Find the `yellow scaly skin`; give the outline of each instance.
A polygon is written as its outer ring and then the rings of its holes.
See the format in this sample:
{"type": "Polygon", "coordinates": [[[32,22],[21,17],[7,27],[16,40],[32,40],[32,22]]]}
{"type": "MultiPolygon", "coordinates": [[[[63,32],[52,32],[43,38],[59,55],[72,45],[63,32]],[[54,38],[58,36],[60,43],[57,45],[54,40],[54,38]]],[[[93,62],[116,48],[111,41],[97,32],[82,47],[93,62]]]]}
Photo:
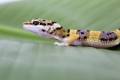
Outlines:
{"type": "MultiPolygon", "coordinates": [[[[89,35],[87,39],[82,41],[81,41],[83,46],[89,46],[102,48],[106,48],[115,46],[119,44],[120,44],[120,30],[118,29],[114,31],[111,32],[114,32],[117,36],[118,38],[116,40],[103,42],[101,41],[100,40],[100,35],[103,33],[100,31],[89,31],[89,35]]],[[[73,42],[77,40],[80,36],[77,32],[77,30],[70,30],[70,34],[69,32],[70,35],[68,37],[68,41],[69,45],[73,44],[73,42]]]]}

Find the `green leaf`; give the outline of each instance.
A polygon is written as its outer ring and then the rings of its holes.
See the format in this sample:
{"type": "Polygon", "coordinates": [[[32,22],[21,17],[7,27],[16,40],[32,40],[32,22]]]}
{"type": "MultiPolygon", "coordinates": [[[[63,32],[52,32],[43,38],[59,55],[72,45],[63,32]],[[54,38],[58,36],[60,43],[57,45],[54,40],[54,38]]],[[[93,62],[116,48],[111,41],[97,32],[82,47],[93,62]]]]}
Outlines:
{"type": "Polygon", "coordinates": [[[33,18],[38,18],[51,19],[56,21],[63,25],[66,28],[86,29],[95,30],[101,30],[107,31],[115,29],[120,28],[120,8],[120,0],[75,0],[77,1],[71,0],[21,0],[21,1],[10,3],[0,5],[0,80],[120,80],[120,49],[116,50],[102,49],[98,49],[90,47],[60,47],[53,45],[53,40],[43,38],[24,30],[22,27],[22,23],[27,20],[31,20],[33,18]]]}

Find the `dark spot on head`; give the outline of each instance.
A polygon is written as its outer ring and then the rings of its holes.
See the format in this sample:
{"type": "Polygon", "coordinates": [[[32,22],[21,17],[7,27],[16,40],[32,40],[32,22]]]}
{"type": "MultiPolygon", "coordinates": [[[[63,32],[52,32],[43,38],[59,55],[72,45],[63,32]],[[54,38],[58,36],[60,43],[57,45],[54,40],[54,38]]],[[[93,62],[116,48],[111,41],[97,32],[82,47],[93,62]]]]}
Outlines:
{"type": "Polygon", "coordinates": [[[59,30],[63,28],[64,27],[60,27],[56,28],[56,30],[59,30]]]}
{"type": "Polygon", "coordinates": [[[52,26],[54,24],[50,23],[48,23],[46,24],[52,26]]]}
{"type": "Polygon", "coordinates": [[[52,24],[53,24],[57,22],[53,21],[52,24]]]}
{"type": "Polygon", "coordinates": [[[42,25],[42,22],[40,22],[40,25],[42,25]]]}
{"type": "Polygon", "coordinates": [[[38,25],[39,23],[39,21],[33,21],[33,25],[38,25]]]}
{"type": "Polygon", "coordinates": [[[46,23],[42,23],[41,21],[40,25],[46,26],[46,23]]]}
{"type": "Polygon", "coordinates": [[[42,21],[46,21],[44,18],[42,21]]]}
{"type": "Polygon", "coordinates": [[[43,29],[42,29],[43,32],[47,31],[43,29]]]}

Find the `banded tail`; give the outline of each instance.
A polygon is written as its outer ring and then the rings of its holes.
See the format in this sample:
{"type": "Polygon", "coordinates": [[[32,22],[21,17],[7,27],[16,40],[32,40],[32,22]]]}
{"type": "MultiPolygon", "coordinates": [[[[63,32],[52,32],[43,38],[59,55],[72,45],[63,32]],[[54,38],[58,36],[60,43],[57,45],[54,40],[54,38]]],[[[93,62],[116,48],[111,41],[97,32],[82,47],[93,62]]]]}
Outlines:
{"type": "Polygon", "coordinates": [[[118,29],[117,29],[114,31],[118,37],[119,41],[120,39],[120,28],[118,29]]]}
{"type": "Polygon", "coordinates": [[[120,49],[120,28],[118,29],[117,29],[113,32],[117,34],[115,35],[117,35],[119,44],[115,46],[110,48],[111,49],[113,50],[120,49]]]}
{"type": "Polygon", "coordinates": [[[114,31],[113,31],[117,36],[118,39],[117,40],[119,44],[117,45],[120,45],[120,28],[118,29],[117,29],[114,31]]]}
{"type": "MultiPolygon", "coordinates": [[[[85,45],[94,47],[107,48],[113,47],[119,45],[120,45],[120,29],[116,29],[116,30],[108,32],[102,31],[90,31],[88,32],[88,36],[86,40],[87,44],[86,42],[85,45]]],[[[81,38],[83,34],[80,34],[81,37],[79,38],[81,38]]]]}

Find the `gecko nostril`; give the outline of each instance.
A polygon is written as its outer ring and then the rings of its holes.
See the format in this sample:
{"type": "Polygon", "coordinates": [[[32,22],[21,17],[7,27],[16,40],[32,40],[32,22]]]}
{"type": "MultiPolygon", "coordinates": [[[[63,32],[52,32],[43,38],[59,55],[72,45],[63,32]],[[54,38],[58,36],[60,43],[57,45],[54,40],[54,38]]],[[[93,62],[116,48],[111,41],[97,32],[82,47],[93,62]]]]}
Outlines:
{"type": "Polygon", "coordinates": [[[39,21],[33,21],[33,25],[38,25],[39,23],[39,21]]]}

